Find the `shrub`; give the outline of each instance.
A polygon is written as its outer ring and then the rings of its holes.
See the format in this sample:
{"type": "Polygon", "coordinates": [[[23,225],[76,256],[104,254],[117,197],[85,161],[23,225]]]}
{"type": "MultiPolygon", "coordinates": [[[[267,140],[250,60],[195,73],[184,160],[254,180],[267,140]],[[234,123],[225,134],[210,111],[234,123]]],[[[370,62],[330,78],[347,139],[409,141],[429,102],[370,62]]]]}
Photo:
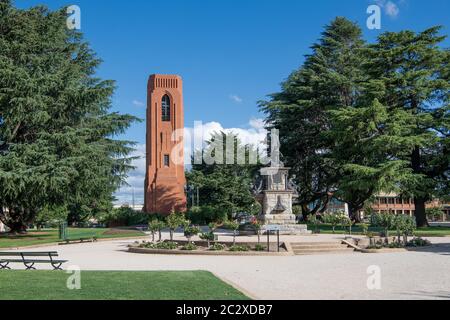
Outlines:
{"type": "Polygon", "coordinates": [[[393,226],[397,231],[398,242],[400,242],[400,237],[403,236],[403,241],[405,245],[407,242],[408,236],[414,235],[414,233],[416,229],[416,221],[414,217],[412,217],[405,215],[398,215],[394,217],[393,222],[393,226]]]}
{"type": "Polygon", "coordinates": [[[182,249],[180,250],[191,251],[196,250],[199,248],[193,243],[189,243],[184,246],[180,248],[182,249]]]}
{"type": "Polygon", "coordinates": [[[442,208],[434,207],[436,208],[427,208],[426,211],[426,215],[428,219],[433,221],[437,221],[442,219],[444,213],[442,208]]]}
{"type": "Polygon", "coordinates": [[[248,251],[251,249],[248,246],[244,245],[234,245],[229,248],[229,251],[233,251],[237,252],[239,251],[241,252],[248,251]]]}
{"type": "Polygon", "coordinates": [[[407,247],[419,247],[430,246],[431,244],[431,242],[425,239],[418,237],[413,239],[406,244],[407,247]]]}
{"type": "Polygon", "coordinates": [[[200,225],[205,225],[211,223],[223,222],[227,220],[227,214],[222,209],[211,206],[202,206],[200,207],[193,207],[187,212],[186,216],[192,223],[200,225]]]}
{"type": "Polygon", "coordinates": [[[383,228],[384,232],[384,235],[387,239],[389,236],[389,229],[393,228],[395,225],[395,216],[389,213],[376,213],[371,215],[371,224],[374,226],[383,228]]]}
{"type": "Polygon", "coordinates": [[[201,238],[199,239],[206,240],[207,242],[208,247],[210,246],[210,242],[215,240],[213,239],[215,239],[214,232],[210,231],[211,232],[201,233],[199,237],[201,238]]]}
{"type": "Polygon", "coordinates": [[[156,244],[156,248],[159,249],[173,250],[178,248],[178,243],[174,242],[161,242],[156,244]]]}
{"type": "Polygon", "coordinates": [[[127,207],[122,207],[120,208],[115,208],[109,213],[102,216],[100,222],[105,224],[109,227],[127,226],[131,226],[143,224],[147,224],[149,219],[149,215],[140,211],[136,211],[131,208],[127,207]]]}
{"type": "Polygon", "coordinates": [[[335,229],[338,224],[340,223],[340,219],[338,214],[325,214],[322,219],[323,219],[324,222],[331,225],[332,226],[332,230],[333,234],[335,233],[335,229]]]}
{"type": "Polygon", "coordinates": [[[255,247],[255,251],[266,251],[267,249],[266,247],[260,244],[257,244],[255,247]]]}
{"type": "MultiPolygon", "coordinates": [[[[184,229],[184,234],[187,239],[190,244],[191,238],[191,237],[196,235],[200,233],[200,228],[195,226],[185,226],[184,229]]],[[[186,221],[185,224],[189,225],[189,221],[186,221]]]]}
{"type": "Polygon", "coordinates": [[[216,243],[212,245],[209,249],[209,250],[214,251],[221,251],[225,250],[226,246],[222,244],[218,243],[216,243]]]}
{"type": "Polygon", "coordinates": [[[369,225],[365,223],[363,223],[359,226],[361,226],[362,231],[364,235],[368,235],[369,225]]]}

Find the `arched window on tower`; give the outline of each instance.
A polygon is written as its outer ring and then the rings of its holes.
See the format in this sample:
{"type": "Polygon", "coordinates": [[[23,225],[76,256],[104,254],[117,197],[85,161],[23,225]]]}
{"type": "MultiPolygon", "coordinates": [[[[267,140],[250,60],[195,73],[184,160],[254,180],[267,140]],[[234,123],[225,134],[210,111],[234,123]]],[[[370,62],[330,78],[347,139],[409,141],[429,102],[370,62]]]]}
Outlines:
{"type": "Polygon", "coordinates": [[[162,99],[162,121],[170,121],[170,99],[168,95],[164,95],[164,96],[162,99]]]}

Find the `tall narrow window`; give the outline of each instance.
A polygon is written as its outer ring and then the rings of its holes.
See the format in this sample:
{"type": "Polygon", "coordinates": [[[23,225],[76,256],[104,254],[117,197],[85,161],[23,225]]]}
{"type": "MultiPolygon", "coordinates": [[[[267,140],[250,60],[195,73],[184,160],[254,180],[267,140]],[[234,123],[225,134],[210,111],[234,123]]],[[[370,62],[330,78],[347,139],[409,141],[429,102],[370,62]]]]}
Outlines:
{"type": "Polygon", "coordinates": [[[164,155],[164,165],[165,167],[169,167],[170,165],[170,160],[169,155],[164,155]]]}
{"type": "Polygon", "coordinates": [[[166,121],[164,122],[170,121],[170,99],[168,95],[164,95],[164,96],[162,99],[162,121],[166,121]]]}

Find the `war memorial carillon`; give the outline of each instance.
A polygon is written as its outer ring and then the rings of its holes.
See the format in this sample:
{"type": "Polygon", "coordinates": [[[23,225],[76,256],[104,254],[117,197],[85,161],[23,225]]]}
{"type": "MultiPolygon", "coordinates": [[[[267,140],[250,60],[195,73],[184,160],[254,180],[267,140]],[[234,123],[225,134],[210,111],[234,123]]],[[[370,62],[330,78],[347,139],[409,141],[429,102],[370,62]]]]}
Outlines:
{"type": "MultiPolygon", "coordinates": [[[[182,134],[177,134],[177,142],[173,137],[174,131],[181,133],[184,127],[183,90],[182,78],[177,75],[163,75],[155,74],[150,76],[148,83],[146,148],[145,207],[145,212],[169,215],[172,211],[185,212],[187,205],[185,190],[186,182],[183,161],[174,161],[172,151],[177,147],[177,157],[183,158],[183,151],[182,134]]],[[[306,225],[300,225],[296,224],[295,216],[292,211],[292,199],[294,192],[288,185],[289,168],[285,168],[281,162],[278,150],[270,167],[261,169],[261,175],[265,177],[264,188],[257,197],[261,204],[262,210],[259,217],[267,226],[278,226],[281,232],[287,234],[307,233],[306,225]]]]}

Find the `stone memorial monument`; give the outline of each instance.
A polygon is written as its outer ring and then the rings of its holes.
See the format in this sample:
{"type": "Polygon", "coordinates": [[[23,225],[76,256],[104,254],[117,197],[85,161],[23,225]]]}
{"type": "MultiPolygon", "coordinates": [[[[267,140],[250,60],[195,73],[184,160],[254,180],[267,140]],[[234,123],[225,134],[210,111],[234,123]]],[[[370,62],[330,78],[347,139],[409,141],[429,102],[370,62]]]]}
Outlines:
{"type": "Polygon", "coordinates": [[[295,192],[290,186],[289,179],[289,168],[284,167],[284,164],[280,161],[279,144],[278,139],[273,139],[271,159],[271,167],[266,167],[261,169],[261,174],[264,178],[261,194],[262,210],[259,219],[264,222],[263,230],[271,230],[275,225],[281,234],[310,234],[306,225],[296,224],[296,218],[292,211],[292,203],[295,192]]]}

